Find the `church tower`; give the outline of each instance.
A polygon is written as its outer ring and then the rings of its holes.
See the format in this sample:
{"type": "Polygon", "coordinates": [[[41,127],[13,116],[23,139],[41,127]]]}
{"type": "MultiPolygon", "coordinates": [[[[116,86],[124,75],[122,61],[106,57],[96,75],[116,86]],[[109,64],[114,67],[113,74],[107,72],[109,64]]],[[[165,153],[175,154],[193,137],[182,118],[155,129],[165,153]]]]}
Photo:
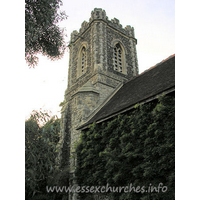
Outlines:
{"type": "Polygon", "coordinates": [[[109,20],[104,10],[95,8],[91,13],[91,16],[88,22],[84,21],[81,26],[80,31],[72,31],[69,47],[70,51],[68,75],[68,86],[65,95],[64,105],[62,109],[61,130],[62,138],[61,167],[70,167],[71,174],[73,174],[75,163],[75,159],[72,157],[75,151],[74,147],[80,136],[80,131],[76,130],[76,128],[85,122],[88,118],[116,89],[119,85],[133,77],[138,75],[138,68],[136,48],[137,41],[135,38],[133,27],[129,26],[123,27],[116,18],[109,20]]]}

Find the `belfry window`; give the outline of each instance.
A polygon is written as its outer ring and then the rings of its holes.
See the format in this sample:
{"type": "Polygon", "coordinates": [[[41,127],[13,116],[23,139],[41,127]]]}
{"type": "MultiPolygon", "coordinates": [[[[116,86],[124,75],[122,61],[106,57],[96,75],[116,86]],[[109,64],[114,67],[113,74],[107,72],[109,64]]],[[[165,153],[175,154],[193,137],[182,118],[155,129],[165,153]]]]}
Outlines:
{"type": "Polygon", "coordinates": [[[84,46],[81,51],[81,74],[85,73],[86,67],[86,49],[84,46]]]}
{"type": "Polygon", "coordinates": [[[82,44],[79,50],[78,56],[77,71],[77,78],[78,78],[85,74],[87,70],[87,45],[83,44],[82,44]]]}
{"type": "Polygon", "coordinates": [[[114,48],[114,70],[121,72],[122,72],[123,67],[122,64],[122,49],[119,43],[117,43],[114,48]]]}

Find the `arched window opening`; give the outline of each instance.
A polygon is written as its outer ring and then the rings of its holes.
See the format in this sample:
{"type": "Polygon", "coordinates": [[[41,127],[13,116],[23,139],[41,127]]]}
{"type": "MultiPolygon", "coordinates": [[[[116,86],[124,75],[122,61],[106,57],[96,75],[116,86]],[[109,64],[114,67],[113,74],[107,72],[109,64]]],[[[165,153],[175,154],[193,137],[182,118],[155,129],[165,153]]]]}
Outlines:
{"type": "Polygon", "coordinates": [[[122,49],[119,43],[117,43],[114,48],[114,70],[121,72],[122,72],[123,68],[122,63],[122,49]]]}
{"type": "Polygon", "coordinates": [[[81,74],[85,73],[86,67],[86,49],[84,46],[81,51],[81,74]]]}

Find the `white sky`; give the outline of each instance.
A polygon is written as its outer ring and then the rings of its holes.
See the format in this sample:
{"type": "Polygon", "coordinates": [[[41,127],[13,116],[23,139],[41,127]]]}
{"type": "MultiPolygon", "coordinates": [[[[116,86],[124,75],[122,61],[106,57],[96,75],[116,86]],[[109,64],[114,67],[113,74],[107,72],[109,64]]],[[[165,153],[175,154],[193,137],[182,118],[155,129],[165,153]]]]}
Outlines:
{"type": "MultiPolygon", "coordinates": [[[[84,20],[88,22],[92,11],[95,8],[101,8],[105,10],[109,19],[118,18],[123,27],[130,25],[134,27],[135,31],[135,36],[138,41],[137,50],[139,69],[139,73],[140,73],[166,58],[175,53],[175,0],[102,0],[98,1],[94,0],[75,0],[71,1],[63,0],[63,5],[61,9],[66,11],[68,19],[60,24],[60,26],[65,27],[67,35],[66,42],[69,42],[71,32],[75,30],[79,31],[81,24],[84,20]]],[[[68,67],[69,53],[67,49],[65,55],[60,61],[52,61],[40,56],[39,64],[33,69],[29,69],[27,65],[25,67],[25,89],[26,93],[25,98],[25,117],[27,118],[33,109],[39,110],[40,108],[52,111],[53,114],[56,114],[60,117],[59,113],[60,109],[59,105],[64,99],[64,93],[67,87],[68,67]]]]}

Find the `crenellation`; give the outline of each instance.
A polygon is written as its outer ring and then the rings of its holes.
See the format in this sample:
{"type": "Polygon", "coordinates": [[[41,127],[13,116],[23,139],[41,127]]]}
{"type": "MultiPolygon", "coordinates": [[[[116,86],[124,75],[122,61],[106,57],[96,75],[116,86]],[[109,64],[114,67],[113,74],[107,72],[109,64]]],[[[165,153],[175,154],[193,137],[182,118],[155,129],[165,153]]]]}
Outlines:
{"type": "Polygon", "coordinates": [[[79,34],[77,30],[74,30],[71,34],[71,38],[70,43],[74,42],[77,38],[78,38],[79,34]]]}
{"type": "Polygon", "coordinates": [[[89,26],[89,23],[86,21],[85,21],[81,24],[81,28],[79,30],[79,34],[83,33],[89,26]]]}
{"type": "Polygon", "coordinates": [[[91,18],[89,20],[90,24],[93,20],[97,19],[101,19],[106,21],[108,18],[106,15],[106,14],[105,10],[103,10],[100,8],[95,8],[94,11],[91,12],[91,18]]]}
{"type": "Polygon", "coordinates": [[[129,25],[128,24],[125,28],[126,31],[129,36],[135,38],[134,29],[134,28],[129,25]]]}
{"type": "Polygon", "coordinates": [[[75,42],[77,39],[81,37],[81,33],[82,34],[93,24],[94,26],[94,23],[100,21],[100,20],[109,26],[119,31],[123,34],[128,36],[129,37],[135,37],[134,32],[134,28],[129,25],[127,25],[124,29],[123,27],[120,23],[120,21],[116,18],[111,19],[110,21],[106,15],[106,12],[100,8],[95,8],[94,11],[91,12],[91,18],[90,16],[89,22],[85,21],[81,24],[81,29],[80,27],[79,32],[77,31],[73,31],[71,35],[71,42],[75,42]]]}
{"type": "Polygon", "coordinates": [[[114,24],[123,26],[118,22],[120,21],[116,18],[112,19],[111,18],[111,22],[114,24]]]}
{"type": "Polygon", "coordinates": [[[112,19],[111,19],[110,23],[111,21],[110,25],[119,30],[124,32],[123,26],[121,25],[119,20],[116,18],[112,19]]]}

